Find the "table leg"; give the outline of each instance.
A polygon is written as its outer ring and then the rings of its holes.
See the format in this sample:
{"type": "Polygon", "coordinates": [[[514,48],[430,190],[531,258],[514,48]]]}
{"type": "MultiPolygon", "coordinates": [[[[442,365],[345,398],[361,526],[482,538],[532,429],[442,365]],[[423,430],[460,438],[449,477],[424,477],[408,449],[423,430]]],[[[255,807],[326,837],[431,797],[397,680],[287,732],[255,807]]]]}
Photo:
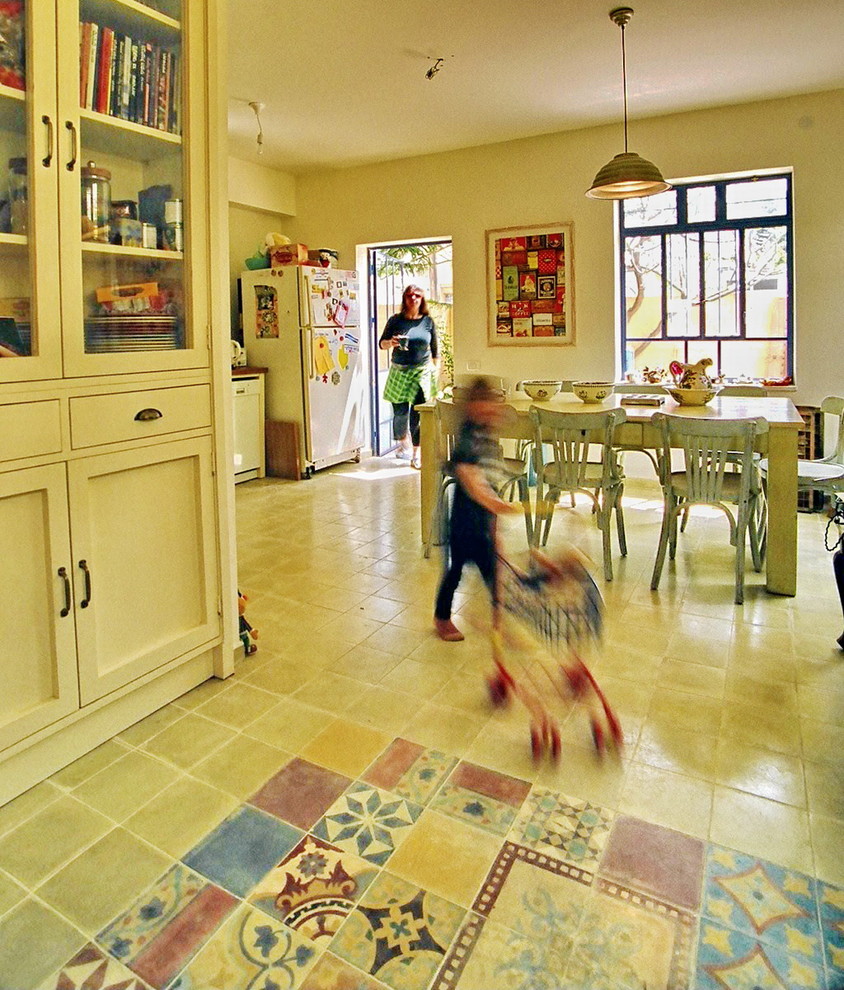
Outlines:
{"type": "Polygon", "coordinates": [[[420,451],[421,457],[420,528],[422,544],[426,543],[428,539],[431,517],[437,494],[437,488],[440,466],[437,462],[437,448],[435,432],[435,419],[433,407],[421,406],[418,409],[420,416],[420,451]]]}
{"type": "Polygon", "coordinates": [[[768,530],[766,585],[768,591],[775,594],[795,596],[797,588],[797,446],[798,434],[796,429],[771,427],[768,437],[768,466],[767,489],[768,530]]]}

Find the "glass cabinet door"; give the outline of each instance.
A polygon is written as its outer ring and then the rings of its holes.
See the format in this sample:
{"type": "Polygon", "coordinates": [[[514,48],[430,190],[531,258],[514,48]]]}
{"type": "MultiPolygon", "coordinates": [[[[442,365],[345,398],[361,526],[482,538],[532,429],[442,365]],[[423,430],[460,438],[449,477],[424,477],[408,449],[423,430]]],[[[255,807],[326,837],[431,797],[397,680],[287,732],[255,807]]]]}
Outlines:
{"type": "MultiPolygon", "coordinates": [[[[78,5],[59,0],[59,33],[78,33],[78,50],[69,45],[59,49],[59,99],[61,140],[60,185],[63,291],[62,296],[65,374],[88,375],[194,367],[207,363],[206,322],[192,300],[189,272],[199,270],[202,224],[191,202],[202,203],[202,173],[192,182],[191,173],[202,160],[202,149],[188,149],[190,94],[198,93],[191,111],[202,116],[202,90],[190,84],[191,57],[188,42],[191,0],[79,0],[78,5]],[[63,23],[74,6],[76,17],[72,25],[63,23]]],[[[202,22],[198,14],[195,35],[201,39],[202,22]]]]}
{"type": "Polygon", "coordinates": [[[0,383],[60,377],[61,373],[57,224],[56,137],[55,13],[51,5],[30,0],[0,0],[0,383]],[[33,276],[38,271],[38,287],[33,276]]]}

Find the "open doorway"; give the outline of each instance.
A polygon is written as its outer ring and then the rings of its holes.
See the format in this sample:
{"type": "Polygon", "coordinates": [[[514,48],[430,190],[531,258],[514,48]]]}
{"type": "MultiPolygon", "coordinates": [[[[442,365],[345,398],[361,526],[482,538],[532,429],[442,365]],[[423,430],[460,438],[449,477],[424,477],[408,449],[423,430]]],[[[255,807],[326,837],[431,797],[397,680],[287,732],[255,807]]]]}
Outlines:
{"type": "Polygon", "coordinates": [[[379,456],[386,454],[396,446],[392,438],[392,406],[382,398],[390,360],[389,352],[378,349],[378,341],[388,318],[400,310],[403,290],[408,283],[418,284],[425,293],[431,315],[437,328],[441,370],[451,365],[453,280],[452,269],[452,241],[439,239],[368,247],[367,266],[369,279],[370,351],[372,356],[371,397],[372,451],[379,456]]]}

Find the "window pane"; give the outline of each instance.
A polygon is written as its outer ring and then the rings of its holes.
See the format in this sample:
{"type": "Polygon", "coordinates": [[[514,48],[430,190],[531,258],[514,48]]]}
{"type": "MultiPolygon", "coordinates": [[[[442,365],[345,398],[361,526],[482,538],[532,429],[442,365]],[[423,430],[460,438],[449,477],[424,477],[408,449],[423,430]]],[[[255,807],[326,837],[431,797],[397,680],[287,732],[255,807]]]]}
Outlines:
{"type": "Polygon", "coordinates": [[[715,341],[703,340],[697,340],[689,343],[687,354],[688,354],[688,363],[693,364],[698,362],[707,357],[711,359],[713,363],[709,370],[709,376],[715,376],[720,374],[721,370],[719,366],[718,349],[718,345],[715,341]]]}
{"type": "Polygon", "coordinates": [[[669,366],[673,360],[684,361],[683,343],[679,341],[654,340],[648,341],[634,341],[628,340],[626,350],[625,371],[638,371],[663,369],[665,379],[670,379],[669,366]]]}
{"type": "Polygon", "coordinates": [[[704,232],[704,276],[705,336],[710,337],[722,337],[737,336],[739,332],[737,283],[738,265],[738,230],[704,232]]]}
{"type": "Polygon", "coordinates": [[[650,337],[661,333],[662,260],[661,255],[661,237],[657,235],[638,237],[628,237],[625,241],[625,301],[627,317],[627,336],[632,337],[650,337]]]}
{"type": "Polygon", "coordinates": [[[787,190],[787,181],[784,177],[766,180],[758,180],[729,184],[726,188],[726,214],[728,219],[751,218],[755,217],[785,215],[787,208],[786,198],[787,190]]]}
{"type": "Polygon", "coordinates": [[[745,300],[746,311],[745,318],[746,336],[751,337],[785,337],[787,333],[787,239],[785,227],[748,229],[744,232],[745,270],[746,293],[745,300]]]}
{"type": "Polygon", "coordinates": [[[672,189],[662,193],[648,197],[632,198],[623,201],[624,222],[627,227],[655,226],[672,224],[677,223],[676,190],[672,189]]]}
{"type": "Polygon", "coordinates": [[[731,341],[722,343],[722,372],[730,378],[741,376],[753,378],[779,378],[787,376],[787,347],[785,341],[754,340],[756,341],[731,341]]]}
{"type": "Polygon", "coordinates": [[[701,187],[690,187],[687,191],[687,222],[691,223],[704,222],[713,222],[716,218],[716,192],[714,186],[705,186],[701,187]]]}
{"type": "Polygon", "coordinates": [[[699,263],[700,239],[698,234],[671,234],[666,237],[666,261],[668,273],[667,292],[667,336],[697,337],[700,333],[700,272],[699,263]]]}

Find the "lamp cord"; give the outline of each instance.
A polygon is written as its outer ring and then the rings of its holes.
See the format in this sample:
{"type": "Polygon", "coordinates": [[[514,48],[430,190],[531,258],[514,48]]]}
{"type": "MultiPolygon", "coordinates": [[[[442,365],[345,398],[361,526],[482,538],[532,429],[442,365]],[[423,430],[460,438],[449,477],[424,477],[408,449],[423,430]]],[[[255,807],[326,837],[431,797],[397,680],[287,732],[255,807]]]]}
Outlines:
{"type": "Polygon", "coordinates": [[[623,89],[623,110],[624,132],[624,153],[628,154],[628,106],[627,85],[626,62],[625,23],[620,23],[621,35],[622,61],[623,89]]]}

